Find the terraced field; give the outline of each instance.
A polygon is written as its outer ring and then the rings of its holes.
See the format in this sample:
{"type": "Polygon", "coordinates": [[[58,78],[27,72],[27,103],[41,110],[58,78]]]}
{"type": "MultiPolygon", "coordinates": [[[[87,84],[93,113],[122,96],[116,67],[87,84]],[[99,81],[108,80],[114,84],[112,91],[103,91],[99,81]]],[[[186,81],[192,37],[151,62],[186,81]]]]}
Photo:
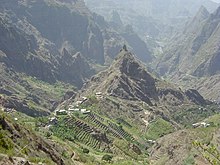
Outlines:
{"type": "Polygon", "coordinates": [[[75,116],[68,116],[60,120],[57,125],[54,125],[51,129],[54,135],[64,139],[67,139],[72,141],[76,141],[80,143],[84,144],[94,149],[98,150],[102,148],[102,146],[109,146],[109,144],[112,144],[114,139],[119,139],[127,141],[133,141],[134,139],[130,134],[126,132],[123,128],[116,124],[99,116],[94,113],[89,113],[91,114],[87,114],[84,118],[78,118],[75,116]]]}

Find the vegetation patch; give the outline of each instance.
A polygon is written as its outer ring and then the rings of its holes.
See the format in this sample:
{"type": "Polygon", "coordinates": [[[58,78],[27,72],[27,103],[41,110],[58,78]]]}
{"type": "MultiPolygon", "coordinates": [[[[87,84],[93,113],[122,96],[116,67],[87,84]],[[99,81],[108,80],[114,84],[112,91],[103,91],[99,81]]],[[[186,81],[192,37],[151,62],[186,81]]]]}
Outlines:
{"type": "Polygon", "coordinates": [[[149,124],[148,129],[146,134],[146,138],[149,139],[154,140],[158,139],[158,138],[170,133],[172,133],[174,130],[173,126],[168,122],[162,119],[163,118],[158,118],[157,120],[149,124]]]}
{"type": "Polygon", "coordinates": [[[9,154],[12,153],[13,149],[14,149],[14,145],[11,139],[8,138],[6,134],[8,133],[4,132],[6,131],[0,130],[0,149],[1,153],[9,154]]]}
{"type": "Polygon", "coordinates": [[[195,163],[194,156],[193,155],[189,155],[185,160],[183,165],[194,165],[195,163]]]}
{"type": "Polygon", "coordinates": [[[210,116],[211,116],[217,113],[217,107],[213,106],[208,106],[206,107],[201,107],[191,108],[184,110],[182,110],[176,113],[172,116],[175,121],[185,126],[191,126],[192,124],[203,120],[210,116]]]}

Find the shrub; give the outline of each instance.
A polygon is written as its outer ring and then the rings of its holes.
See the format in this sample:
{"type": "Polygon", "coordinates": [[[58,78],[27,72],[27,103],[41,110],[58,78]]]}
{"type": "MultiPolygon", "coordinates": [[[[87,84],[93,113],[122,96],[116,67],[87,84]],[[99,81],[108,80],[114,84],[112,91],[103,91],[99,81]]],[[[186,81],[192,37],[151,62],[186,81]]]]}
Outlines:
{"type": "Polygon", "coordinates": [[[112,160],[113,156],[111,155],[107,155],[107,154],[103,156],[102,159],[102,160],[110,162],[112,160]]]}
{"type": "Polygon", "coordinates": [[[1,131],[0,134],[0,149],[3,150],[7,151],[13,149],[14,145],[11,139],[8,138],[4,136],[4,135],[1,131]]]}
{"type": "Polygon", "coordinates": [[[89,153],[89,149],[85,148],[83,148],[83,153],[89,154],[87,153],[89,153]]]}

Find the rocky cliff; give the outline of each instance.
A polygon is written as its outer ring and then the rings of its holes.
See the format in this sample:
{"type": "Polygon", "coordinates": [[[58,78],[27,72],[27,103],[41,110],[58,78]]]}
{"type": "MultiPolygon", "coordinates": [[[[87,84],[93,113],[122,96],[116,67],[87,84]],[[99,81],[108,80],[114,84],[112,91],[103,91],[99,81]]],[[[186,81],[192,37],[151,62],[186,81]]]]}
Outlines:
{"type": "Polygon", "coordinates": [[[191,90],[184,92],[180,89],[169,83],[155,78],[147,71],[145,66],[141,62],[137,61],[136,57],[131,53],[124,49],[123,48],[113,63],[110,68],[92,77],[90,81],[83,87],[83,91],[87,94],[91,92],[102,92],[114,97],[123,99],[128,100],[140,100],[145,102],[150,105],[154,105],[155,103],[160,104],[167,103],[171,105],[173,103],[176,105],[185,103],[189,102],[197,104],[206,104],[206,102],[198,92],[194,90],[191,90]]]}

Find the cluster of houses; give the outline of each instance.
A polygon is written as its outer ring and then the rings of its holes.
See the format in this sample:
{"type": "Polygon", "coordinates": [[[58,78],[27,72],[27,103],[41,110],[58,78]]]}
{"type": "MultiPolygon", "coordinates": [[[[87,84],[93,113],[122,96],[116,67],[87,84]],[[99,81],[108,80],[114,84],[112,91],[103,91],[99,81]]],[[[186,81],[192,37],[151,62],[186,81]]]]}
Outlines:
{"type": "Polygon", "coordinates": [[[86,101],[89,99],[86,97],[82,97],[80,100],[76,101],[73,105],[69,105],[69,107],[66,111],[65,109],[57,110],[55,112],[56,115],[67,115],[72,113],[73,112],[79,112],[83,114],[89,114],[90,112],[91,111],[84,108],[79,108],[80,106],[81,105],[86,101]]]}
{"type": "MultiPolygon", "coordinates": [[[[80,104],[81,105],[89,99],[87,97],[83,97],[81,98],[74,103],[73,105],[69,105],[69,106],[68,110],[63,109],[59,110],[56,110],[55,113],[57,115],[67,115],[72,113],[73,112],[79,112],[83,114],[89,114],[90,112],[91,111],[84,108],[80,108],[80,104]]],[[[95,92],[95,96],[99,99],[102,99],[103,97],[102,92],[98,92],[96,94],[95,92]]]]}
{"type": "Polygon", "coordinates": [[[70,112],[81,112],[83,114],[89,114],[90,112],[91,111],[83,108],[82,109],[78,108],[71,108],[71,107],[67,110],[70,112]]]}
{"type": "Polygon", "coordinates": [[[71,107],[67,110],[64,109],[58,110],[54,113],[57,115],[67,115],[72,113],[73,112],[79,112],[83,114],[89,114],[90,112],[91,111],[83,108],[82,109],[78,108],[71,108],[71,107]]]}

